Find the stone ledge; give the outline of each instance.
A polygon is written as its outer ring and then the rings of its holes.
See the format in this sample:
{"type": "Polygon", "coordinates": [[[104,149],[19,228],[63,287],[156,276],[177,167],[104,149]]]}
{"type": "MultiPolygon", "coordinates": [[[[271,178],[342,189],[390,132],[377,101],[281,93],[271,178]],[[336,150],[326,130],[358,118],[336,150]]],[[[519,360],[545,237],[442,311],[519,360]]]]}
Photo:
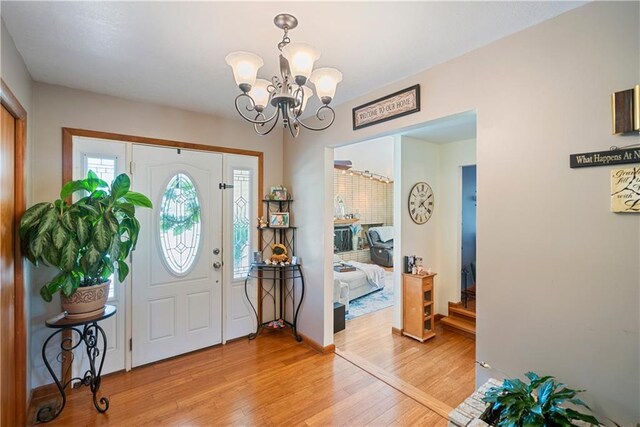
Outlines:
{"type": "Polygon", "coordinates": [[[491,378],[476,391],[457,407],[449,413],[448,420],[448,427],[486,427],[490,426],[479,418],[485,410],[487,406],[482,400],[488,390],[493,387],[500,386],[501,382],[493,378],[491,378]]]}

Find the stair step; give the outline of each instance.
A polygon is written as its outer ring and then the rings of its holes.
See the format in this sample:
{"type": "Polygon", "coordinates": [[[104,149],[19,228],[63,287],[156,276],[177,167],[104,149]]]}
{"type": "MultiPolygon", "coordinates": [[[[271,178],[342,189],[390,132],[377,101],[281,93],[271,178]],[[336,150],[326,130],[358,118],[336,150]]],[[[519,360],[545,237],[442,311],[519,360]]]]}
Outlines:
{"type": "Polygon", "coordinates": [[[440,322],[443,327],[449,330],[462,333],[462,334],[475,339],[476,331],[475,323],[458,317],[447,316],[447,317],[442,318],[440,322]]]}
{"type": "Polygon", "coordinates": [[[448,308],[449,316],[456,317],[464,318],[464,319],[475,322],[476,317],[476,313],[474,312],[459,306],[449,306],[448,308]]]}

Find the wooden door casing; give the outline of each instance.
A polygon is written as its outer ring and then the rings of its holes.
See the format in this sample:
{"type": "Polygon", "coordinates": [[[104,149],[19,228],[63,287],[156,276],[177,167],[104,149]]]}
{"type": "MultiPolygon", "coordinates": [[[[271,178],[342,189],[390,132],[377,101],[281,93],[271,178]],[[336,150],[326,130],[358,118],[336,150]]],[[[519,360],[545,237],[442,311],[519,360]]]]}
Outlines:
{"type": "Polygon", "coordinates": [[[15,164],[15,119],[3,105],[1,111],[0,170],[0,339],[1,343],[0,362],[0,397],[1,401],[0,418],[0,425],[15,425],[15,416],[13,409],[15,405],[15,308],[14,245],[15,237],[14,230],[15,216],[14,180],[15,164]]]}
{"type": "Polygon", "coordinates": [[[26,129],[27,115],[26,111],[4,81],[0,78],[0,99],[2,107],[2,142],[0,150],[0,188],[2,233],[0,237],[0,246],[2,246],[2,259],[0,285],[1,290],[0,325],[0,363],[1,367],[0,378],[0,425],[24,425],[26,421],[27,403],[26,367],[27,359],[25,292],[23,274],[23,264],[17,232],[19,221],[25,209],[25,175],[26,129]],[[11,254],[5,257],[5,253],[11,254]]]}

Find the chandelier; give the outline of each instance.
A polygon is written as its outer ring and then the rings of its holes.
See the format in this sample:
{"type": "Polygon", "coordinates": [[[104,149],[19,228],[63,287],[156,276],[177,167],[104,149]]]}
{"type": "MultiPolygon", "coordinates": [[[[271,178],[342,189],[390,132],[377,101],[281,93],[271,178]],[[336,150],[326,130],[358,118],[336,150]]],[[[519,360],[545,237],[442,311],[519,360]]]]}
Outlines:
{"type": "Polygon", "coordinates": [[[257,134],[265,135],[272,131],[282,116],[283,127],[288,128],[294,138],[298,136],[301,127],[313,131],[322,131],[331,126],[335,119],[335,112],[329,105],[335,94],[337,85],[342,79],[342,73],[335,68],[321,68],[313,70],[314,62],[320,58],[320,51],[307,43],[291,42],[287,33],[298,25],[297,18],[288,14],[279,14],[274,19],[274,24],[284,32],[282,41],[278,43],[280,71],[280,76],[273,76],[270,81],[257,78],[258,69],[264,65],[262,58],[250,52],[239,51],[228,54],[225,60],[232,68],[235,81],[242,93],[235,98],[235,107],[241,117],[253,124],[257,134]],[[315,115],[322,124],[318,128],[304,124],[300,118],[304,111],[308,101],[314,94],[308,83],[313,83],[316,93],[322,104],[316,111],[315,115]],[[270,112],[269,105],[275,108],[270,112]]]}

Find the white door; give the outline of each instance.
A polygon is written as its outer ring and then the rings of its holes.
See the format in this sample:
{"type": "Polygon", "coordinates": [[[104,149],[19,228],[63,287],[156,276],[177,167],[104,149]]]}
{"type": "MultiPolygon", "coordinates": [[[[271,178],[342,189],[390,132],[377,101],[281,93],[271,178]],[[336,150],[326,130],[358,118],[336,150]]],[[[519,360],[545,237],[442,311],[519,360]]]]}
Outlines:
{"type": "MultiPolygon", "coordinates": [[[[234,187],[224,190],[224,297],[224,341],[248,335],[256,330],[256,320],[255,315],[246,298],[244,286],[245,278],[250,266],[253,252],[258,249],[257,232],[258,200],[258,159],[253,156],[234,155],[224,154],[224,182],[234,187]]],[[[253,303],[257,308],[256,301],[257,292],[255,280],[248,283],[248,293],[253,303]]]]}
{"type": "MultiPolygon", "coordinates": [[[[128,162],[128,144],[123,142],[81,137],[73,137],[73,179],[77,180],[86,177],[89,170],[93,171],[102,179],[110,184],[117,175],[124,173],[128,162]]],[[[125,301],[130,283],[130,277],[127,277],[123,283],[119,283],[116,275],[113,274],[107,304],[116,306],[118,312],[113,316],[100,322],[107,338],[107,348],[102,373],[105,374],[125,369],[126,341],[125,321],[126,317],[125,301]]],[[[73,377],[82,377],[89,367],[86,352],[82,346],[74,354],[73,377]]],[[[75,335],[74,339],[80,338],[75,335]]]]}
{"type": "Polygon", "coordinates": [[[133,145],[133,189],[149,196],[153,203],[153,209],[137,209],[141,227],[138,244],[132,258],[132,366],[137,366],[220,343],[222,339],[221,213],[222,193],[218,186],[222,181],[222,154],[133,145]]]}

